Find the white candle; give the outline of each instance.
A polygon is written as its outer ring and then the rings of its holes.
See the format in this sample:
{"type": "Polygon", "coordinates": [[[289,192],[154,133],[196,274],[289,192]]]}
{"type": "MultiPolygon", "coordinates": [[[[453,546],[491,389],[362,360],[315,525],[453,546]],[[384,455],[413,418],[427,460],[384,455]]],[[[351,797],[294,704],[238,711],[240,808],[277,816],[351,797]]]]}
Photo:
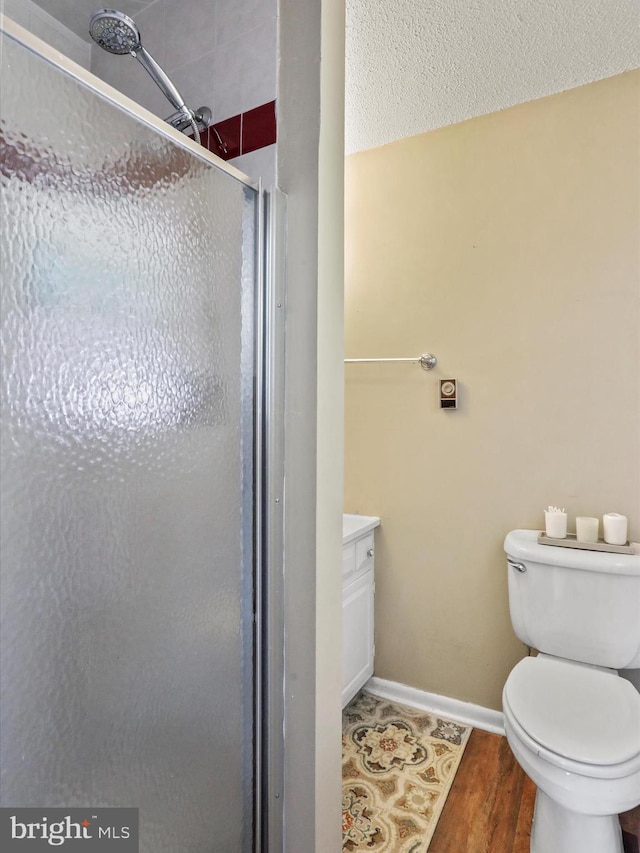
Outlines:
{"type": "Polygon", "coordinates": [[[624,545],[627,541],[627,518],[621,514],[615,513],[608,513],[603,516],[603,521],[604,539],[606,543],[616,545],[624,545]]]}
{"type": "Polygon", "coordinates": [[[594,517],[576,517],[576,536],[578,541],[588,543],[596,543],[598,540],[599,524],[599,519],[594,517]]]}
{"type": "Polygon", "coordinates": [[[556,511],[545,511],[545,532],[548,537],[561,539],[566,538],[567,532],[567,513],[556,511]]]}

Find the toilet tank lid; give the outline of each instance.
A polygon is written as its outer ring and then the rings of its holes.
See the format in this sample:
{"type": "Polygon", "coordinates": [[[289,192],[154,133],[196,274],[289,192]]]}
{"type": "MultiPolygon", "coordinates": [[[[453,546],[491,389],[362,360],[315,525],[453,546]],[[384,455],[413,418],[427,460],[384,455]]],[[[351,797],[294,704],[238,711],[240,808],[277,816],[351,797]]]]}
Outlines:
{"type": "Polygon", "coordinates": [[[620,554],[611,552],[583,550],[576,548],[566,548],[538,543],[539,530],[517,529],[511,531],[506,535],[503,548],[507,555],[520,562],[529,562],[598,572],[640,576],[640,553],[628,554],[620,554]]]}
{"type": "Polygon", "coordinates": [[[572,760],[595,765],[615,765],[636,757],[640,752],[640,696],[631,683],[611,671],[546,656],[526,657],[519,662],[509,675],[505,688],[505,697],[517,721],[532,739],[552,752],[572,760]]]}

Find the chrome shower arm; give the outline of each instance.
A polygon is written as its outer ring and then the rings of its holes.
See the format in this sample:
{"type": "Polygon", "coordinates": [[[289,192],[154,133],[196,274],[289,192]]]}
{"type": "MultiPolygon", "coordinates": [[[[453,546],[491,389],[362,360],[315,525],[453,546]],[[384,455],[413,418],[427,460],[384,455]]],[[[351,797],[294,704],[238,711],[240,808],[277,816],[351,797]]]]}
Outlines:
{"type": "Polygon", "coordinates": [[[136,58],[149,74],[176,110],[180,111],[185,117],[193,118],[193,113],[187,106],[184,100],[175,86],[161,67],[140,43],[136,48],[131,50],[131,54],[136,58]]]}

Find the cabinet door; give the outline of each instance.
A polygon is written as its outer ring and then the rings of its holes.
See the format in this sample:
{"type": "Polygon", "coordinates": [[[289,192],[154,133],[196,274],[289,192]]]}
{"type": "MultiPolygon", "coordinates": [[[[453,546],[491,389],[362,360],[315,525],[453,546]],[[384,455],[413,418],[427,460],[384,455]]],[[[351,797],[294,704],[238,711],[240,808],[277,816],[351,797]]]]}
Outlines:
{"type": "Polygon", "coordinates": [[[374,649],[374,571],[368,571],[346,586],[343,592],[343,681],[342,708],[350,701],[373,673],[374,649]]]}

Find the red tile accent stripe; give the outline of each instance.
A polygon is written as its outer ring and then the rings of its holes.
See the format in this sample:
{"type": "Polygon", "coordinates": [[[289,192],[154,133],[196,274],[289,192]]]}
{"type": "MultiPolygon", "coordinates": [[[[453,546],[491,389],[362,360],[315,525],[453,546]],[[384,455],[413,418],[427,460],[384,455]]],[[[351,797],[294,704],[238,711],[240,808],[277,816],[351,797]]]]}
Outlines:
{"type": "Polygon", "coordinates": [[[201,134],[201,144],[210,151],[223,159],[228,160],[275,143],[277,138],[276,101],[274,100],[249,111],[215,123],[201,134]]]}
{"type": "Polygon", "coordinates": [[[273,101],[251,110],[243,114],[241,150],[243,154],[254,151],[276,142],[276,124],[275,101],[273,101]]]}

